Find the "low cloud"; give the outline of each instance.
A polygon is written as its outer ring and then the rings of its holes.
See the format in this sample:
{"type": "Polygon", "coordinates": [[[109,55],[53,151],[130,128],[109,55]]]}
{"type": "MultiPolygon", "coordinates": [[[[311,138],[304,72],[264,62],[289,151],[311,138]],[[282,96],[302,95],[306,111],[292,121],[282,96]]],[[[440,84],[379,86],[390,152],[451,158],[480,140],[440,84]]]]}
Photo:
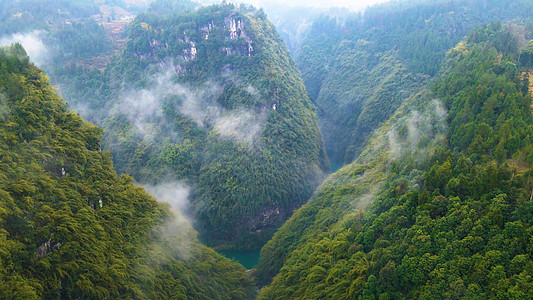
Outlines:
{"type": "Polygon", "coordinates": [[[164,202],[169,203],[172,209],[177,212],[181,215],[185,217],[188,221],[192,221],[192,217],[189,212],[190,208],[190,202],[189,198],[191,191],[191,189],[186,183],[179,181],[173,182],[164,183],[156,185],[142,184],[141,185],[148,193],[152,195],[160,202],[164,202]]]}
{"type": "Polygon", "coordinates": [[[156,265],[165,264],[169,259],[176,258],[185,260],[189,258],[196,238],[196,234],[191,225],[192,218],[189,212],[190,206],[190,202],[189,198],[191,189],[188,185],[182,182],[171,182],[155,185],[141,185],[145,190],[156,198],[160,202],[167,202],[175,214],[170,218],[160,227],[156,230],[156,242],[151,246],[152,250],[151,257],[152,264],[156,265]]]}
{"type": "Polygon", "coordinates": [[[434,99],[429,104],[424,111],[413,111],[406,117],[397,121],[388,133],[389,148],[392,154],[393,159],[397,159],[407,152],[417,158],[423,158],[427,156],[427,152],[433,148],[445,138],[447,127],[446,117],[447,113],[446,109],[438,99],[434,99]]]}
{"type": "MultiPolygon", "coordinates": [[[[126,116],[130,123],[134,124],[143,138],[152,134],[154,129],[166,122],[163,115],[163,108],[165,104],[175,105],[179,113],[189,118],[202,128],[211,128],[221,135],[239,142],[250,143],[261,133],[265,119],[266,114],[263,110],[259,112],[243,108],[232,110],[222,108],[216,101],[223,89],[217,83],[207,82],[196,88],[190,88],[174,82],[172,71],[154,76],[148,88],[127,90],[122,94],[113,109],[126,116]]],[[[251,84],[242,88],[253,97],[259,97],[257,90],[251,84]]],[[[165,128],[172,128],[171,125],[165,128]]]]}
{"type": "Polygon", "coordinates": [[[45,65],[49,62],[50,57],[50,53],[48,49],[44,43],[42,38],[45,33],[42,31],[36,30],[31,32],[25,33],[16,33],[9,36],[4,36],[0,38],[0,46],[8,46],[16,43],[20,43],[23,46],[31,61],[38,66],[41,67],[45,65]]]}
{"type": "Polygon", "coordinates": [[[214,129],[223,136],[232,138],[238,141],[252,142],[257,135],[261,133],[265,121],[264,114],[256,113],[244,110],[239,110],[237,111],[232,111],[219,117],[215,121],[214,129]]]}
{"type": "MultiPolygon", "coordinates": [[[[440,100],[434,99],[428,103],[421,98],[424,102],[413,99],[412,104],[417,104],[425,109],[413,110],[408,106],[402,106],[392,118],[373,134],[367,146],[355,162],[333,174],[331,178],[350,175],[351,185],[361,187],[354,192],[355,196],[352,203],[354,210],[363,210],[369,206],[379,194],[391,170],[390,166],[395,162],[404,158],[412,158],[417,163],[425,161],[429,157],[432,150],[445,141],[447,132],[447,111],[440,100]]],[[[404,185],[398,185],[399,189],[409,188],[417,190],[420,172],[415,169],[412,173],[403,177],[407,179],[404,185]]],[[[424,97],[426,95],[418,95],[424,97]]]]}

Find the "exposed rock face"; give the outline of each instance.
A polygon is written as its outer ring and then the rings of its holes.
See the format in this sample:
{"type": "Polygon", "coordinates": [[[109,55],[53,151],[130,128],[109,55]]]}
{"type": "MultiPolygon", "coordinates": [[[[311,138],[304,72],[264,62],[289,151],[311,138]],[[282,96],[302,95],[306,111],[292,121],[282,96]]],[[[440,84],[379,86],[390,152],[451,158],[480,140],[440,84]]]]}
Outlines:
{"type": "MultiPolygon", "coordinates": [[[[212,34],[218,32],[222,31],[224,36],[227,41],[232,41],[229,46],[220,47],[218,50],[226,55],[243,55],[252,56],[255,50],[252,35],[248,33],[246,22],[237,16],[231,16],[225,18],[223,23],[219,24],[210,19],[207,24],[198,25],[197,30],[200,34],[200,39],[192,37],[184,30],[174,42],[182,45],[181,51],[175,51],[170,48],[168,41],[162,41],[163,37],[157,36],[148,40],[149,47],[149,51],[136,51],[135,55],[142,59],[150,59],[159,61],[161,67],[171,67],[178,74],[183,73],[184,69],[177,66],[177,64],[194,60],[198,58],[198,46],[203,43],[207,42],[212,34]],[[172,66],[165,62],[165,58],[161,57],[161,53],[165,53],[173,58],[172,66]],[[245,41],[246,46],[241,46],[240,41],[245,41]]],[[[141,27],[147,31],[154,32],[155,30],[145,23],[141,23],[141,27]]]]}
{"type": "Polygon", "coordinates": [[[62,244],[59,242],[55,243],[50,239],[47,240],[47,241],[38,246],[35,252],[35,257],[38,259],[53,251],[54,250],[58,250],[61,248],[62,244]]]}
{"type": "MultiPolygon", "coordinates": [[[[149,47],[149,51],[134,51],[134,55],[142,60],[151,60],[156,61],[161,69],[168,69],[177,75],[184,75],[188,73],[186,64],[192,61],[199,59],[199,49],[203,47],[211,41],[209,39],[213,34],[218,35],[222,32],[225,39],[229,43],[219,48],[219,52],[227,56],[240,55],[245,55],[250,57],[255,54],[253,36],[247,28],[246,22],[238,17],[234,16],[225,18],[223,23],[219,24],[211,19],[207,24],[198,25],[197,30],[201,38],[193,37],[187,31],[180,32],[179,37],[172,41],[165,40],[165,37],[157,35],[148,40],[149,47]],[[177,43],[182,50],[176,50],[176,46],[171,43],[177,43]]],[[[142,26],[145,22],[140,25],[146,31],[155,31],[148,25],[142,26]]]]}

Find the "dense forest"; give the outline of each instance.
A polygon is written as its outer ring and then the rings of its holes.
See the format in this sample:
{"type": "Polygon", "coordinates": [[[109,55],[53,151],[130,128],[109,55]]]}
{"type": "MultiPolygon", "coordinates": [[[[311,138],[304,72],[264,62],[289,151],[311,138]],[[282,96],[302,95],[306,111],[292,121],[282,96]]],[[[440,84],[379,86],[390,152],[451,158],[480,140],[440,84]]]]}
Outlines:
{"type": "Polygon", "coordinates": [[[427,88],[406,100],[389,121],[373,134],[359,158],[327,179],[315,196],[286,223],[263,249],[256,275],[262,284],[268,284],[274,275],[273,282],[262,290],[259,299],[382,299],[415,298],[420,299],[453,298],[525,299],[533,293],[532,220],[533,207],[531,203],[533,151],[533,124],[529,83],[520,71],[527,70],[527,64],[516,62],[521,53],[518,44],[524,33],[520,28],[493,23],[473,30],[465,40],[448,52],[439,75],[427,88]]]}
{"type": "Polygon", "coordinates": [[[533,2],[529,0],[399,0],[375,5],[360,13],[332,6],[325,8],[286,5],[210,4],[189,0],[0,0],[0,47],[0,66],[0,298],[5,299],[380,299],[529,299],[533,293],[533,30],[533,2]],[[251,261],[227,259],[244,252],[251,261]]]}
{"type": "Polygon", "coordinates": [[[52,78],[54,85],[61,85],[55,79],[58,75],[63,73],[66,66],[73,68],[77,66],[93,69],[102,69],[110,61],[111,57],[122,49],[123,39],[120,33],[115,31],[126,25],[128,21],[116,21],[116,10],[129,15],[141,10],[140,8],[126,5],[123,1],[111,0],[100,1],[86,0],[67,1],[55,0],[22,0],[20,1],[0,1],[0,43],[5,46],[9,46],[8,41],[21,43],[32,57],[32,61],[45,70],[52,78]]]}
{"type": "Polygon", "coordinates": [[[511,21],[524,25],[533,10],[533,3],[529,1],[474,0],[460,1],[402,1],[387,3],[368,8],[363,15],[355,13],[351,16],[317,18],[303,40],[300,52],[296,59],[311,99],[316,103],[327,150],[332,165],[339,166],[352,162],[359,155],[371,133],[392,115],[405,99],[422,88],[427,80],[438,72],[445,53],[461,40],[476,26],[497,20],[502,22],[511,21]]]}
{"type": "Polygon", "coordinates": [[[109,153],[100,149],[102,130],[84,121],[75,113],[69,111],[49,83],[46,75],[29,62],[24,49],[18,44],[12,47],[0,49],[0,278],[0,299],[74,298],[79,299],[127,298],[146,299],[241,299],[252,298],[255,292],[252,282],[242,266],[225,258],[200,244],[192,227],[179,215],[170,210],[168,204],[159,203],[142,189],[132,184],[132,178],[128,176],[116,176],[109,153]]]}
{"type": "Polygon", "coordinates": [[[45,0],[41,1],[29,0],[21,0],[17,1],[5,0],[0,0],[0,33],[5,34],[18,33],[30,30],[41,29],[47,28],[53,24],[57,24],[65,21],[71,18],[87,18],[99,11],[93,1],[77,0],[45,0]]]}
{"type": "Polygon", "coordinates": [[[259,249],[291,214],[293,209],[303,204],[328,172],[329,168],[315,111],[308,98],[298,70],[280,36],[262,11],[243,5],[224,4],[200,8],[193,1],[154,1],[145,13],[140,14],[128,25],[123,35],[126,42],[121,46],[114,42],[107,27],[115,28],[113,23],[98,23],[88,14],[98,14],[104,8],[91,1],[72,2],[68,7],[59,2],[46,2],[50,6],[68,13],[51,16],[31,9],[32,0],[28,0],[26,5],[5,4],[6,24],[0,33],[9,34],[9,27],[25,30],[42,39],[50,55],[43,66],[72,109],[105,130],[102,147],[110,151],[118,173],[130,174],[141,185],[156,185],[174,183],[191,187],[191,203],[187,210],[205,243],[222,248],[259,249]],[[35,15],[34,22],[22,28],[11,12],[23,11],[25,15],[35,15]],[[97,11],[85,12],[86,7],[92,7],[97,11]]]}
{"type": "Polygon", "coordinates": [[[214,5],[197,9],[183,1],[178,5],[161,1],[155,3],[148,12],[138,15],[128,28],[128,41],[124,50],[103,71],[74,68],[70,66],[55,72],[57,81],[61,83],[63,93],[71,106],[92,121],[102,126],[106,132],[102,146],[112,151],[113,162],[119,172],[132,175],[139,183],[155,185],[178,181],[184,182],[193,188],[190,210],[202,240],[209,245],[221,248],[259,249],[291,214],[292,210],[304,203],[329,170],[317,118],[295,64],[275,29],[263,12],[246,6],[237,7],[231,4],[214,5]]]}

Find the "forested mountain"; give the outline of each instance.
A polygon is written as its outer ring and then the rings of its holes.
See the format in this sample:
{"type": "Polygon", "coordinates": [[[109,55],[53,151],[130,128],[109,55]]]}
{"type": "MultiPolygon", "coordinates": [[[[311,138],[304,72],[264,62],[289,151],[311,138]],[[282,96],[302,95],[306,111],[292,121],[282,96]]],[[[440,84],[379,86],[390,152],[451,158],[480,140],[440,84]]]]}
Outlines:
{"type": "Polygon", "coordinates": [[[93,1],[79,0],[45,0],[41,1],[31,0],[21,0],[17,1],[5,0],[0,0],[0,30],[2,34],[7,34],[23,32],[28,30],[43,29],[48,27],[53,24],[61,23],[72,18],[87,18],[98,12],[98,8],[93,1]]]}
{"type": "Polygon", "coordinates": [[[458,1],[440,0],[436,1],[397,1],[368,8],[363,15],[359,14],[344,18],[323,17],[316,20],[302,42],[300,54],[296,59],[311,99],[316,103],[327,151],[332,165],[339,166],[351,162],[358,157],[372,132],[391,116],[404,100],[424,87],[427,80],[438,72],[446,52],[466,36],[475,26],[494,21],[524,23],[533,11],[533,3],[529,1],[499,0],[476,0],[458,1]]]}
{"type": "Polygon", "coordinates": [[[315,20],[322,16],[327,15],[341,20],[348,16],[352,15],[351,11],[344,8],[334,7],[329,8],[309,7],[291,6],[276,4],[270,5],[266,4],[263,8],[271,21],[275,26],[280,35],[284,40],[290,52],[293,57],[299,57],[301,44],[305,39],[304,38],[315,20]]]}
{"type": "Polygon", "coordinates": [[[273,10],[272,23],[262,9],[225,3],[207,6],[188,0],[95,0],[0,0],[0,46],[17,41],[32,46],[25,50],[18,44],[0,50],[0,298],[183,299],[248,299],[256,297],[259,285],[259,299],[526,299],[533,294],[533,27],[533,2],[529,0],[394,1],[369,8],[363,13],[282,6],[273,10]],[[256,250],[263,246],[258,266],[250,272],[200,243],[222,250],[256,250]],[[48,72],[55,87],[69,105],[64,104],[42,71],[29,61],[29,52],[34,62],[48,72]],[[139,186],[172,204],[161,203],[139,186]],[[329,155],[335,173],[323,180],[330,170],[329,155]]]}
{"type": "Polygon", "coordinates": [[[473,30],[465,40],[448,52],[440,73],[425,89],[407,99],[390,119],[374,132],[359,158],[327,179],[308,203],[298,210],[262,250],[260,263],[255,274],[263,284],[268,284],[274,275],[273,282],[262,290],[259,299],[397,299],[401,298],[426,299],[446,298],[489,299],[525,299],[533,295],[533,239],[533,208],[532,195],[533,136],[532,99],[527,78],[522,71],[531,71],[518,42],[532,36],[522,27],[493,24],[473,30]]]}
{"type": "Polygon", "coordinates": [[[104,71],[67,68],[56,78],[71,106],[105,129],[103,148],[111,150],[117,171],[130,174],[140,183],[153,185],[177,181],[184,182],[192,187],[192,205],[190,209],[203,241],[212,246],[252,249],[261,247],[296,208],[305,202],[329,170],[317,118],[295,64],[274,27],[263,12],[250,7],[225,4],[205,7],[194,10],[183,1],[179,9],[164,9],[166,2],[160,1],[153,9],[136,17],[128,28],[128,40],[125,50],[111,62],[104,71]]]}
{"type": "Polygon", "coordinates": [[[0,1],[0,44],[7,45],[13,42],[20,42],[36,64],[47,71],[54,80],[57,67],[61,69],[66,65],[71,66],[81,66],[92,69],[96,68],[101,69],[109,62],[111,57],[122,49],[124,42],[121,33],[134,16],[141,8],[127,4],[122,1],[110,0],[77,0],[73,1],[55,0],[29,0],[11,1],[0,1]]]}
{"type": "Polygon", "coordinates": [[[102,130],[83,121],[77,114],[70,112],[51,86],[43,72],[30,63],[24,49],[19,45],[0,50],[0,299],[116,299],[123,298],[146,299],[252,299],[256,291],[243,267],[200,244],[190,224],[170,210],[168,204],[159,203],[142,189],[132,184],[132,178],[128,176],[116,176],[109,153],[101,150],[100,142],[102,130]]]}
{"type": "Polygon", "coordinates": [[[44,0],[0,0],[0,34],[22,33],[38,29],[49,30],[60,24],[70,23],[95,17],[104,18],[100,21],[107,22],[121,17],[125,14],[136,14],[146,9],[146,2],[152,2],[147,0],[44,0]]]}

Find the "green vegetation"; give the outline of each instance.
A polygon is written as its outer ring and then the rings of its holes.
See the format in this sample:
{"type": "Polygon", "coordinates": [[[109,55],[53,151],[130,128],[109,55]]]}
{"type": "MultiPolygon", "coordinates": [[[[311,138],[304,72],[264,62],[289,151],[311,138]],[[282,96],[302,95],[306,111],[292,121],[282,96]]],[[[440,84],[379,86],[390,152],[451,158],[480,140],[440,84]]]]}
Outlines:
{"type": "MultiPolygon", "coordinates": [[[[106,6],[111,7],[112,11],[116,8],[124,9],[134,14],[147,9],[144,7],[135,5],[130,1],[118,0],[15,0],[0,0],[0,33],[6,34],[21,33],[38,29],[49,30],[54,31],[56,26],[70,22],[87,20],[94,16],[102,13],[99,7],[106,6]]],[[[167,3],[171,2],[178,3],[186,1],[170,0],[159,0],[154,2],[162,3],[167,3]]],[[[111,18],[115,17],[114,12],[111,13],[111,18]]],[[[92,45],[85,45],[90,47],[92,45]]]]}
{"type": "MultiPolygon", "coordinates": [[[[0,1],[0,33],[5,34],[37,30],[53,55],[47,68],[71,107],[104,130],[87,123],[66,108],[49,84],[46,76],[30,63],[20,44],[0,51],[0,298],[250,299],[257,293],[243,267],[199,243],[216,247],[228,256],[255,264],[256,250],[265,244],[253,274],[261,288],[259,299],[418,299],[455,298],[524,299],[533,294],[533,125],[530,75],[533,69],[532,1],[490,0],[448,1],[402,1],[372,7],[363,15],[317,18],[303,42],[297,59],[308,89],[277,32],[262,10],[224,3],[200,8],[189,0],[158,0],[126,27],[127,43],[116,35],[111,38],[125,44],[124,49],[111,44],[103,27],[89,17],[99,10],[93,1],[0,1]],[[199,234],[181,216],[131,183],[135,181],[156,188],[171,183],[190,187],[188,212],[199,234]],[[332,175],[315,190],[329,169],[315,108],[318,113],[334,165],[350,164],[332,175]],[[493,24],[471,29],[494,19],[521,25],[493,24]]],[[[97,2],[125,7],[123,0],[97,2]]],[[[299,21],[295,19],[283,26],[296,28],[299,21]]]]}
{"type": "Polygon", "coordinates": [[[199,244],[194,230],[180,216],[173,213],[167,204],[159,203],[140,188],[132,184],[132,178],[128,176],[116,176],[109,153],[100,151],[101,129],[87,123],[76,114],[67,110],[65,105],[50,85],[45,74],[30,63],[23,48],[18,45],[0,50],[0,299],[48,299],[52,298],[101,299],[246,299],[253,298],[256,291],[243,267],[199,244]]]}
{"type": "MultiPolygon", "coordinates": [[[[121,50],[124,43],[121,32],[128,21],[121,20],[117,17],[127,17],[136,13],[142,9],[132,5],[127,5],[121,0],[103,0],[99,1],[87,0],[22,0],[18,1],[0,0],[0,38],[5,39],[12,39],[23,44],[30,55],[36,52],[34,48],[36,43],[40,43],[41,56],[46,56],[46,61],[39,64],[54,79],[64,73],[64,67],[76,69],[76,66],[92,69],[96,68],[103,69],[113,55],[121,50]]],[[[61,84],[54,81],[53,84],[61,84]]]]}
{"type": "Polygon", "coordinates": [[[533,154],[533,119],[530,106],[533,99],[527,89],[529,83],[521,77],[516,64],[519,54],[516,36],[510,34],[512,28],[495,23],[475,30],[467,38],[448,53],[440,74],[427,89],[409,98],[383,126],[373,134],[363,152],[356,161],[330,176],[308,203],[298,210],[262,250],[259,264],[255,273],[261,284],[268,284],[275,274],[272,283],[261,291],[259,299],[390,299],[406,298],[423,299],[447,298],[490,299],[525,299],[533,293],[533,225],[532,178],[533,154]]]}
{"type": "MultiPolygon", "coordinates": [[[[138,182],[156,184],[179,180],[192,186],[192,212],[202,241],[220,248],[259,249],[296,208],[307,200],[329,169],[316,116],[298,71],[281,39],[263,12],[249,7],[226,4],[204,7],[192,12],[184,3],[179,2],[180,9],[161,14],[151,10],[138,16],[129,26],[127,48],[101,72],[68,67],[56,73],[64,94],[74,109],[81,107],[88,119],[104,128],[103,148],[112,150],[113,161],[118,171],[132,175],[138,182]]],[[[165,6],[167,2],[161,1],[151,8],[165,6]]]]}
{"type": "Polygon", "coordinates": [[[525,49],[521,52],[519,60],[520,66],[521,67],[527,69],[532,69],[533,67],[533,43],[529,42],[526,49],[525,49]]]}
{"type": "Polygon", "coordinates": [[[458,1],[440,0],[436,1],[399,1],[380,5],[367,9],[364,15],[355,15],[340,19],[325,17],[316,20],[303,41],[300,54],[296,59],[312,101],[316,103],[327,152],[332,164],[339,165],[350,163],[360,154],[372,132],[388,119],[406,98],[419,91],[424,84],[424,78],[432,77],[437,74],[447,51],[464,38],[474,27],[497,20],[503,22],[512,21],[524,25],[533,10],[532,1],[496,0],[478,0],[458,1]]]}
{"type": "Polygon", "coordinates": [[[17,1],[5,0],[0,0],[0,32],[6,34],[22,32],[38,29],[44,29],[49,27],[53,24],[59,24],[67,20],[78,18],[86,18],[98,12],[98,8],[92,1],[80,0],[21,0],[17,1]]]}
{"type": "Polygon", "coordinates": [[[403,101],[427,84],[427,76],[415,75],[409,72],[399,59],[397,51],[390,51],[381,53],[375,49],[375,44],[365,40],[360,40],[356,42],[344,41],[335,49],[338,56],[322,85],[317,104],[323,109],[319,111],[321,123],[321,129],[325,134],[325,142],[329,151],[328,155],[336,162],[335,158],[342,158],[340,162],[350,162],[359,154],[366,141],[366,137],[370,135],[379,125],[396,111],[403,101]],[[339,145],[347,145],[346,149],[339,145]],[[354,63],[345,63],[349,61],[354,63]]]}
{"type": "MultiPolygon", "coordinates": [[[[75,69],[78,65],[84,68],[102,68],[110,59],[117,47],[109,38],[103,26],[95,21],[95,15],[102,14],[98,6],[91,1],[22,0],[24,1],[1,1],[0,20],[0,37],[4,40],[11,40],[22,43],[30,55],[37,55],[39,67],[43,68],[54,78],[64,73],[64,67],[75,69]]],[[[101,6],[106,3],[97,3],[101,6]]]]}
{"type": "Polygon", "coordinates": [[[63,60],[76,60],[106,54],[110,54],[112,45],[108,40],[105,32],[102,26],[98,25],[93,19],[86,20],[60,25],[54,34],[52,38],[53,41],[58,43],[59,49],[56,49],[58,59],[63,60]]]}

